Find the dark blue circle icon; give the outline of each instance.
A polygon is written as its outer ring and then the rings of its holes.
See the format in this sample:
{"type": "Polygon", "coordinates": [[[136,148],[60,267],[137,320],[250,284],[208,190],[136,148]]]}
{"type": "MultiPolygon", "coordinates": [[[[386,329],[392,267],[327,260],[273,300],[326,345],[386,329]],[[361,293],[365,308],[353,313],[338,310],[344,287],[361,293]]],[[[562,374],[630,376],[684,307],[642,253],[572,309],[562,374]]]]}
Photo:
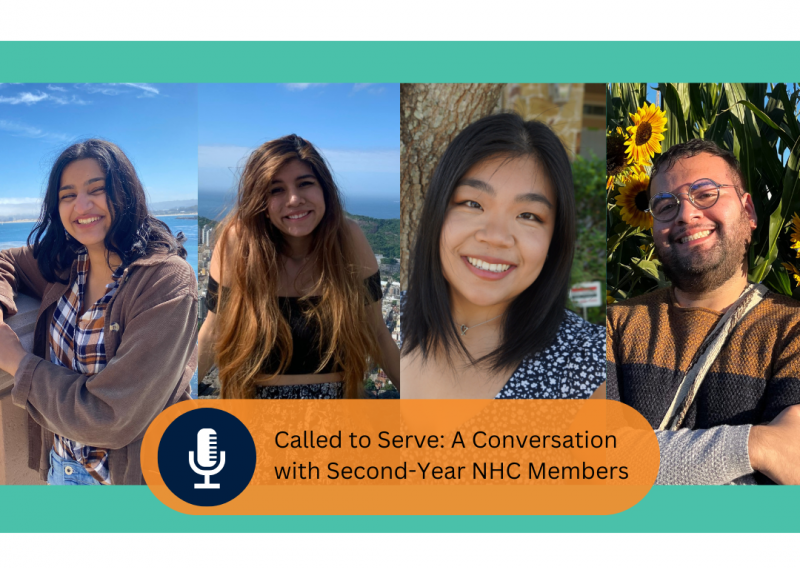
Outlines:
{"type": "Polygon", "coordinates": [[[230,413],[215,408],[199,408],[181,415],[168,426],[161,439],[158,449],[158,464],[161,475],[170,491],[185,502],[199,506],[214,506],[223,504],[235,498],[246,488],[253,476],[256,464],[256,450],[251,434],[241,421],[230,413]]]}

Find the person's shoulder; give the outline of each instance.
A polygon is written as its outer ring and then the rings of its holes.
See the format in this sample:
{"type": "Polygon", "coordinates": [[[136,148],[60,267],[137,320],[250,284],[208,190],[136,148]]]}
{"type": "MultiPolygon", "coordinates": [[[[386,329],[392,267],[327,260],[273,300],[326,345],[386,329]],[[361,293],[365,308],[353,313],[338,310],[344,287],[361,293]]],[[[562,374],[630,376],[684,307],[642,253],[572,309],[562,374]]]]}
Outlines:
{"type": "Polygon", "coordinates": [[[568,347],[572,351],[599,350],[605,352],[606,338],[606,328],[602,325],[590,323],[573,312],[569,310],[565,309],[565,314],[556,337],[555,342],[568,347]]]}
{"type": "Polygon", "coordinates": [[[797,313],[800,317],[800,301],[792,297],[777,293],[771,290],[764,298],[763,302],[765,306],[769,307],[770,309],[783,310],[789,310],[797,313]]]}
{"type": "Polygon", "coordinates": [[[648,318],[652,317],[654,310],[667,309],[671,301],[669,288],[662,288],[655,291],[608,305],[606,310],[608,323],[612,324],[634,317],[644,317],[648,318]]]}
{"type": "Polygon", "coordinates": [[[155,252],[133,262],[129,268],[132,278],[137,278],[143,282],[147,282],[148,286],[164,290],[172,289],[176,295],[197,295],[197,280],[192,268],[186,260],[176,253],[155,252]]]}
{"type": "Polygon", "coordinates": [[[756,308],[759,319],[767,319],[774,320],[775,325],[784,330],[800,330],[800,301],[791,297],[771,291],[770,291],[756,308]]]}
{"type": "Polygon", "coordinates": [[[640,306],[667,305],[670,301],[670,295],[669,288],[661,288],[654,291],[608,305],[607,311],[624,311],[634,309],[640,306]]]}

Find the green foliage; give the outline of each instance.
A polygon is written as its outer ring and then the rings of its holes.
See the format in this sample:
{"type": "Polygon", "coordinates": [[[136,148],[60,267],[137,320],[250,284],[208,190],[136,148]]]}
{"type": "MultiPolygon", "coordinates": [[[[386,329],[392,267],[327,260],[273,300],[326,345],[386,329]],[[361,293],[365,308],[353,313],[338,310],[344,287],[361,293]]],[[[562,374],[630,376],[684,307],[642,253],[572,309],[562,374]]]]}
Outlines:
{"type": "MultiPolygon", "coordinates": [[[[578,155],[572,165],[576,205],[577,231],[576,249],[571,276],[571,284],[588,281],[604,281],[606,273],[606,257],[605,252],[606,240],[604,188],[605,184],[605,161],[595,157],[587,160],[578,155]]],[[[605,306],[587,309],[587,317],[590,322],[603,324],[605,320],[605,306]]],[[[570,304],[571,309],[579,313],[581,309],[570,304]]]]}
{"type": "MultiPolygon", "coordinates": [[[[793,214],[800,212],[800,93],[797,83],[757,84],[730,83],[724,84],[694,84],[660,83],[658,87],[660,105],[668,120],[662,152],[675,144],[696,138],[711,140],[732,152],[740,162],[747,187],[753,199],[759,222],[752,239],[749,256],[749,278],[754,281],[762,281],[775,292],[800,298],[800,288],[793,286],[792,279],[783,264],[797,265],[797,256],[790,246],[789,230],[793,214]]],[[[653,249],[651,232],[628,226],[622,220],[611,190],[608,196],[608,286],[618,299],[636,296],[668,284],[653,249]]],[[[647,84],[611,84],[607,94],[608,129],[631,126],[629,115],[646,100],[647,84]]]]}
{"type": "Polygon", "coordinates": [[[203,228],[207,225],[211,225],[212,227],[216,227],[218,224],[218,222],[212,220],[202,216],[198,216],[198,228],[199,228],[201,232],[203,228]]]}
{"type": "MultiPolygon", "coordinates": [[[[379,219],[358,215],[348,214],[348,216],[357,222],[364,233],[375,255],[376,254],[382,254],[385,258],[394,259],[400,257],[400,219],[379,219]]],[[[386,264],[393,264],[392,261],[386,264]]]]}

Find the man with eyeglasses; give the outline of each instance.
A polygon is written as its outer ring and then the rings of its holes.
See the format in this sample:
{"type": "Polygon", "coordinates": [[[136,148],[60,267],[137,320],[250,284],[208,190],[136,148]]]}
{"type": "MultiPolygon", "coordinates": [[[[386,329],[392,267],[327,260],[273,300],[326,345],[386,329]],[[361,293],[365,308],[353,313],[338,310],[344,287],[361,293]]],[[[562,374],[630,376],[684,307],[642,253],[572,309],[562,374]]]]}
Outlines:
{"type": "Polygon", "coordinates": [[[800,302],[766,290],[763,286],[748,282],[748,251],[757,220],[752,197],[748,194],[738,161],[731,153],[708,141],[695,139],[672,147],[662,154],[652,170],[649,193],[656,253],[672,286],[610,306],[607,317],[608,397],[636,407],[656,430],[662,454],[657,484],[741,484],[764,483],[800,484],[800,302]]]}

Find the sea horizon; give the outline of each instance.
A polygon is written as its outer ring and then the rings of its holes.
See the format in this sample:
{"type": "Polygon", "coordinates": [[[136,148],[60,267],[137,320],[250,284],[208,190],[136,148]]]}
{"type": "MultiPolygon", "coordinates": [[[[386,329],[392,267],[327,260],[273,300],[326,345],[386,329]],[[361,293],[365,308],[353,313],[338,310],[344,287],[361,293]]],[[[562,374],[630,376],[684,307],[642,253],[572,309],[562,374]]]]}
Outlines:
{"type": "MultiPolygon", "coordinates": [[[[187,251],[187,261],[197,275],[198,245],[198,232],[196,219],[177,219],[178,216],[191,216],[196,214],[157,215],[156,217],[163,220],[175,235],[178,231],[183,232],[186,238],[184,245],[187,251]]],[[[37,220],[26,222],[8,222],[0,223],[0,250],[17,247],[26,246],[28,236],[33,229],[37,220]]]]}
{"type": "MultiPolygon", "coordinates": [[[[400,219],[400,204],[399,195],[395,196],[377,197],[357,195],[345,196],[345,209],[347,213],[381,219],[400,219]]],[[[198,215],[217,221],[221,220],[230,209],[235,198],[235,194],[209,191],[201,191],[199,194],[198,215]]]]}

